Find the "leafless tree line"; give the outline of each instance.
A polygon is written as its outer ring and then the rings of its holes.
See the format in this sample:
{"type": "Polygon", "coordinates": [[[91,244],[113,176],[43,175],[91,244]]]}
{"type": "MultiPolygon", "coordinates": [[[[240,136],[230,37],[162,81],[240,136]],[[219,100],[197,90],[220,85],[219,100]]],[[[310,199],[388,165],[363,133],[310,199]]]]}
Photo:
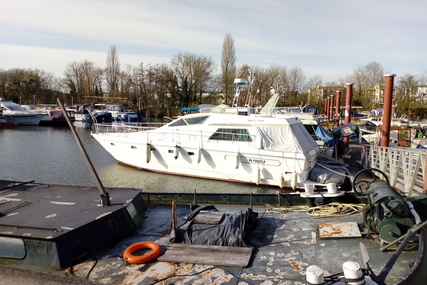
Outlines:
{"type": "MultiPolygon", "coordinates": [[[[234,96],[235,86],[233,82],[235,78],[248,79],[249,87],[239,100],[242,105],[261,106],[267,102],[270,96],[271,88],[282,91],[283,95],[279,104],[283,106],[296,106],[303,102],[317,106],[322,109],[324,101],[314,98],[310,98],[308,90],[316,87],[328,85],[338,89],[343,89],[346,82],[354,83],[354,105],[364,106],[365,111],[377,107],[372,104],[372,91],[376,86],[384,84],[384,70],[380,63],[374,62],[357,66],[352,73],[334,82],[323,82],[320,74],[309,78],[299,66],[290,67],[273,65],[266,67],[247,65],[237,66],[234,39],[230,34],[225,34],[223,42],[220,74],[217,74],[217,66],[211,57],[187,52],[179,52],[168,63],[129,65],[122,66],[115,45],[110,48],[106,57],[106,68],[100,68],[89,60],[71,62],[66,66],[63,79],[56,77],[52,74],[39,70],[18,69],[0,70],[0,97],[24,104],[32,104],[36,98],[38,103],[55,103],[58,96],[68,105],[72,104],[116,102],[127,103],[130,107],[145,109],[150,116],[175,115],[181,107],[195,106],[199,104],[232,104],[234,96]]],[[[420,85],[427,85],[427,76],[405,74],[397,76],[395,96],[402,113],[418,105],[411,98],[412,90],[420,85]]]]}

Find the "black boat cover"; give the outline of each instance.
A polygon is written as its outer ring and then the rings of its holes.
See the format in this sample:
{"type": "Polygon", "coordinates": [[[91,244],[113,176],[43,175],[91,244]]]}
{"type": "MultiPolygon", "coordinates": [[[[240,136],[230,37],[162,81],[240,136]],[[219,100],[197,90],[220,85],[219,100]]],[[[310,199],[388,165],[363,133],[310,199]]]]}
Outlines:
{"type": "Polygon", "coordinates": [[[191,205],[191,212],[185,222],[180,226],[172,230],[170,236],[170,243],[177,243],[193,244],[206,245],[229,246],[247,247],[249,245],[247,241],[251,231],[255,228],[258,214],[249,208],[247,211],[240,214],[232,214],[224,213],[220,221],[216,224],[209,224],[195,223],[195,219],[200,213],[207,214],[216,212],[216,213],[220,212],[212,205],[206,206],[191,205]]]}

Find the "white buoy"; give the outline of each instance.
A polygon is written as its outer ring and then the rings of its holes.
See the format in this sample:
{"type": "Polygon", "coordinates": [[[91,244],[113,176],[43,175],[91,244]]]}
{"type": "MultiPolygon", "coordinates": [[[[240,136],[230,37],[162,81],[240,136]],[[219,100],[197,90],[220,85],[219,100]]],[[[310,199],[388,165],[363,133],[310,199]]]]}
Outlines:
{"type": "Polygon", "coordinates": [[[151,146],[148,142],[146,145],[146,162],[149,163],[151,159],[151,146]]]}
{"type": "Polygon", "coordinates": [[[307,267],[306,272],[306,281],[310,284],[323,284],[324,282],[324,270],[321,268],[315,265],[310,265],[312,266],[307,267]]]}
{"type": "Polygon", "coordinates": [[[257,177],[256,184],[259,185],[261,178],[261,170],[259,166],[257,168],[257,177]]]}
{"type": "Polygon", "coordinates": [[[177,159],[179,155],[179,148],[181,148],[177,145],[176,144],[174,151],[174,158],[177,159]]]}

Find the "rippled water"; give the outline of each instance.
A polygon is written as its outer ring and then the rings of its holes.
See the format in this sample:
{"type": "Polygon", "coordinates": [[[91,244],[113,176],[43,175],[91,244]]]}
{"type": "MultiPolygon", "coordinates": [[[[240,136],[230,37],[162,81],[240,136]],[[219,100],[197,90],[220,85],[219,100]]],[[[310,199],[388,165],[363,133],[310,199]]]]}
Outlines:
{"type": "MultiPolygon", "coordinates": [[[[40,183],[91,186],[95,185],[81,153],[71,131],[67,128],[37,127],[19,127],[15,129],[0,129],[0,180],[27,181],[35,180],[40,183]]],[[[199,192],[218,193],[230,192],[235,193],[268,193],[277,191],[278,189],[265,186],[261,186],[241,184],[155,173],[141,170],[120,164],[90,136],[91,129],[78,126],[76,130],[102,182],[105,187],[124,187],[139,188],[152,192],[186,192],[191,193],[195,191],[199,192]]]]}

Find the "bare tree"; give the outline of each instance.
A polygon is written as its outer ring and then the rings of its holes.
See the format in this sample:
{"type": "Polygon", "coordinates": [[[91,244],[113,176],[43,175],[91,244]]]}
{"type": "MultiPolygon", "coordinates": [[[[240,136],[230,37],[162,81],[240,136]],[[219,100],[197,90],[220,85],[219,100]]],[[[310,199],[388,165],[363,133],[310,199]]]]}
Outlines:
{"type": "Polygon", "coordinates": [[[232,93],[233,82],[236,75],[236,54],[234,44],[234,40],[231,34],[227,33],[224,37],[222,51],[221,66],[222,74],[222,78],[221,82],[225,93],[225,104],[228,104],[229,94],[232,93]]]}
{"type": "Polygon", "coordinates": [[[121,74],[120,67],[120,62],[118,54],[115,46],[113,45],[108,52],[107,56],[105,74],[108,87],[111,96],[116,96],[119,92],[119,82],[121,74]]]}
{"type": "Polygon", "coordinates": [[[417,104],[416,99],[413,95],[416,94],[417,89],[419,85],[419,82],[416,76],[409,74],[405,74],[398,77],[396,81],[396,85],[395,98],[397,106],[397,111],[401,113],[409,115],[411,108],[417,104]]]}
{"type": "Polygon", "coordinates": [[[207,84],[211,78],[215,69],[215,65],[212,58],[188,53],[179,53],[171,59],[171,67],[175,77],[176,76],[180,91],[181,106],[189,106],[192,104],[199,104],[202,100],[202,95],[207,84]]]}
{"type": "Polygon", "coordinates": [[[372,62],[365,65],[360,65],[355,69],[353,73],[347,77],[347,81],[355,84],[356,91],[354,94],[354,105],[361,105],[365,107],[371,108],[373,107],[372,102],[373,104],[372,98],[373,92],[376,86],[384,84],[384,72],[383,67],[378,62],[372,62]]]}
{"type": "Polygon", "coordinates": [[[70,96],[75,98],[77,103],[85,102],[95,96],[99,95],[102,84],[102,69],[95,66],[94,63],[87,60],[80,63],[72,62],[66,66],[65,77],[65,81],[68,88],[70,92],[70,96]]]}

